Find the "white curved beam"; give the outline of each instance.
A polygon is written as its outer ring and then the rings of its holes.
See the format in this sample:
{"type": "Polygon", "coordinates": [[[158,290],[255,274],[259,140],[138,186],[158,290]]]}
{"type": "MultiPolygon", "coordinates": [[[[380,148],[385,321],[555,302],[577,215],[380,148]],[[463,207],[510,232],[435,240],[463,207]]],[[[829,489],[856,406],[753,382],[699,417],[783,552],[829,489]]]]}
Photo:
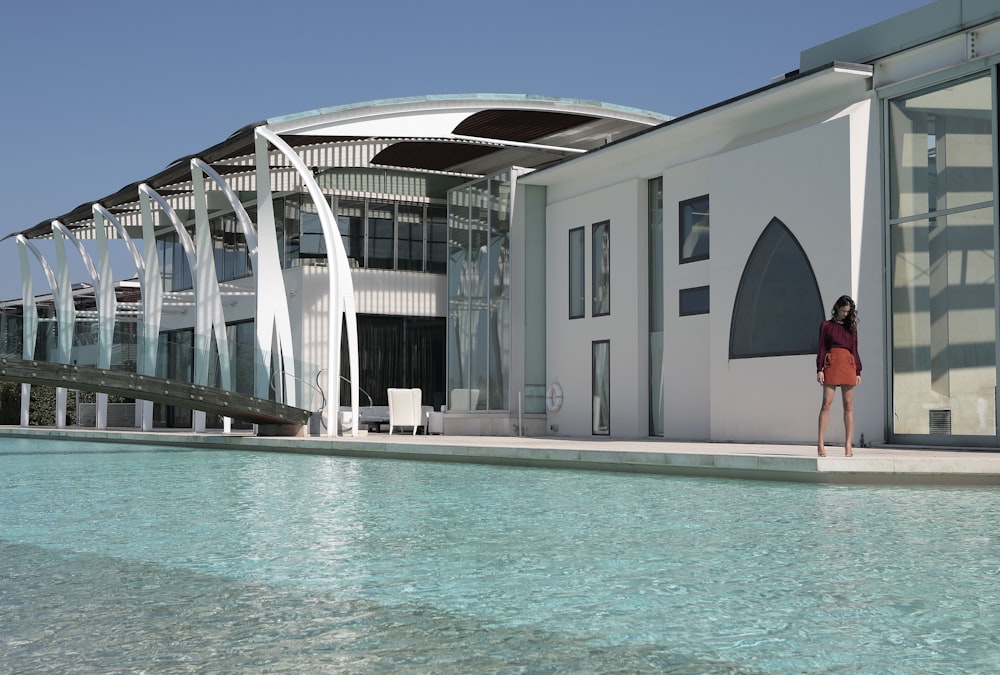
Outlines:
{"type": "MultiPolygon", "coordinates": [[[[52,222],[53,230],[58,230],[77,250],[81,257],[87,270],[94,288],[98,317],[98,368],[109,369],[113,344],[116,309],[116,300],[111,279],[110,262],[107,255],[106,238],[103,227],[95,228],[99,240],[104,239],[102,267],[107,267],[102,275],[84,246],[61,221],[56,220],[52,222]]],[[[98,393],[96,408],[96,429],[107,429],[107,394],[98,393]]]]}
{"type": "MultiPolygon", "coordinates": [[[[118,235],[123,241],[134,262],[141,284],[142,278],[142,272],[144,268],[144,261],[135,244],[132,238],[128,233],[118,218],[99,203],[92,204],[92,209],[95,219],[95,228],[103,230],[103,224],[99,222],[99,218],[110,222],[118,235]]],[[[101,234],[98,234],[98,241],[101,242],[101,234]]],[[[104,239],[106,242],[106,235],[104,239]]]]}
{"type": "Polygon", "coordinates": [[[256,296],[256,350],[258,354],[258,369],[255,373],[257,397],[268,398],[272,364],[272,345],[276,328],[278,346],[279,368],[284,378],[275,385],[282,387],[283,401],[290,405],[300,405],[299,388],[295,380],[297,369],[289,316],[288,299],[277,242],[277,234],[272,193],[267,139],[256,135],[255,143],[257,202],[258,256],[259,267],[255,270],[256,296]]]}
{"type": "Polygon", "coordinates": [[[339,412],[341,326],[346,318],[348,334],[352,419],[352,435],[358,435],[359,410],[358,399],[358,354],[356,309],[350,267],[339,231],[329,204],[314,178],[312,172],[293,149],[273,131],[264,126],[255,128],[255,136],[264,138],[286,158],[299,175],[317,210],[322,228],[328,256],[329,282],[329,309],[328,324],[329,336],[328,347],[327,435],[337,434],[339,412]]]}
{"type": "MultiPolygon", "coordinates": [[[[33,360],[37,338],[38,318],[32,279],[27,252],[33,248],[22,235],[17,235],[16,240],[18,247],[20,262],[22,289],[22,356],[23,360],[33,360]]],[[[31,386],[30,382],[21,383],[20,426],[25,427],[29,426],[30,400],[30,392],[31,386]]],[[[33,251],[36,257],[40,257],[37,251],[33,251]]]]}
{"type": "MultiPolygon", "coordinates": [[[[296,374],[292,336],[284,280],[278,255],[273,217],[273,208],[260,206],[262,202],[258,198],[258,222],[262,211],[270,216],[269,236],[264,236],[265,244],[261,247],[259,234],[241,201],[224,178],[207,163],[198,158],[191,158],[192,180],[198,180],[197,174],[202,173],[210,177],[223,193],[238,219],[246,241],[255,287],[256,309],[256,322],[255,331],[258,336],[266,335],[266,348],[261,339],[257,340],[255,372],[255,395],[267,399],[271,373],[271,331],[276,325],[278,336],[278,345],[282,360],[285,379],[285,391],[284,402],[290,405],[297,405],[296,388],[294,382],[296,374]],[[261,324],[266,324],[267,329],[261,332],[261,324]]],[[[269,190],[266,203],[270,204],[269,190]]]]}
{"type": "MultiPolygon", "coordinates": [[[[214,329],[220,365],[223,389],[232,390],[228,341],[221,299],[221,294],[216,275],[210,232],[199,232],[200,238],[208,237],[207,247],[202,240],[203,256],[197,256],[197,248],[176,212],[162,196],[147,184],[143,183],[139,187],[140,194],[145,194],[157,203],[172,225],[182,246],[193,274],[195,297],[195,351],[194,384],[207,385],[209,352],[211,343],[211,333],[214,329]]],[[[202,227],[196,226],[201,231],[208,229],[207,213],[202,227]]]]}

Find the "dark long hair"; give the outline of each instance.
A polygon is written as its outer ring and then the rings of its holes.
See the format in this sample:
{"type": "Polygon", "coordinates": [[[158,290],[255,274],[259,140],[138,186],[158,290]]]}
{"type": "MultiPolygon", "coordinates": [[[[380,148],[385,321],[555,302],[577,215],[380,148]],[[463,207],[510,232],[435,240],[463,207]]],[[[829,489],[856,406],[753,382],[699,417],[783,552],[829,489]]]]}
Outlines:
{"type": "Polygon", "coordinates": [[[846,295],[841,295],[834,304],[831,313],[831,319],[835,317],[839,308],[846,305],[850,307],[849,311],[844,320],[843,324],[852,335],[857,335],[857,326],[858,320],[856,304],[850,296],[846,295]]]}

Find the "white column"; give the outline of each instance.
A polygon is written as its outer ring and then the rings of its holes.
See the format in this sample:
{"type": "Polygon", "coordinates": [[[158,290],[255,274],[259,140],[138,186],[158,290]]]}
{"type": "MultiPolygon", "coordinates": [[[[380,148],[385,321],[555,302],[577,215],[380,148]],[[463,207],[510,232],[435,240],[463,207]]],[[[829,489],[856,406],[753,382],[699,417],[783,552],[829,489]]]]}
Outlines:
{"type": "Polygon", "coordinates": [[[266,147],[266,142],[258,138],[257,145],[263,144],[264,150],[262,165],[258,148],[257,182],[258,204],[258,225],[260,236],[241,201],[226,181],[207,163],[197,158],[191,159],[192,173],[201,172],[210,177],[224,194],[239,222],[247,244],[250,265],[253,275],[256,302],[255,323],[256,342],[255,347],[255,396],[267,399],[271,372],[271,348],[273,332],[277,328],[279,357],[284,364],[285,394],[282,400],[289,405],[298,405],[294,381],[296,372],[287,297],[278,251],[266,147]]]}
{"type": "MultiPolygon", "coordinates": [[[[16,240],[22,248],[22,291],[26,290],[31,294],[30,273],[27,269],[26,260],[23,250],[26,249],[34,255],[42,268],[56,301],[56,318],[58,330],[58,348],[55,362],[67,364],[71,358],[71,351],[75,321],[75,310],[61,236],[57,230],[53,230],[53,236],[56,240],[60,271],[61,281],[57,281],[56,276],[51,267],[35,246],[22,235],[18,234],[16,240]]],[[[65,410],[66,388],[56,387],[56,427],[65,427],[65,410]]],[[[26,425],[24,396],[26,389],[22,386],[22,422],[26,425]]],[[[33,354],[35,340],[31,339],[31,353],[33,354]]],[[[30,396],[30,387],[26,390],[30,396]]],[[[32,306],[34,297],[32,293],[32,306]]]]}
{"type": "MultiPolygon", "coordinates": [[[[139,191],[146,194],[155,201],[174,227],[193,273],[195,301],[195,324],[194,328],[195,348],[194,384],[207,385],[211,331],[214,330],[224,388],[231,389],[231,380],[229,368],[230,358],[219,284],[217,279],[211,237],[206,209],[196,209],[196,232],[203,255],[197,255],[198,249],[176,212],[163,197],[145,183],[139,186],[139,191]]],[[[196,410],[193,414],[195,431],[204,431],[205,412],[196,410]]],[[[195,185],[195,199],[197,204],[199,188],[197,179],[195,185]]],[[[204,182],[202,177],[201,183],[202,201],[204,198],[204,182]]]]}
{"type": "Polygon", "coordinates": [[[280,363],[283,379],[276,385],[284,390],[283,401],[289,405],[300,405],[295,378],[297,371],[289,317],[288,298],[278,250],[267,140],[260,136],[255,137],[258,245],[258,266],[255,270],[256,294],[256,349],[260,368],[255,374],[255,385],[258,397],[267,398],[271,375],[272,355],[272,343],[276,329],[280,363]]]}
{"type": "MultiPolygon", "coordinates": [[[[58,275],[57,286],[54,290],[56,295],[56,314],[58,329],[58,362],[69,365],[72,360],[72,345],[75,333],[75,304],[72,293],[72,284],[65,251],[65,240],[62,233],[57,226],[59,221],[52,221],[52,233],[55,246],[58,275]]],[[[67,391],[65,387],[56,387],[56,428],[64,428],[66,424],[67,391]]]]}
{"type": "Polygon", "coordinates": [[[295,151],[276,134],[265,126],[255,128],[255,136],[264,138],[283,154],[298,174],[309,193],[318,213],[328,254],[329,283],[328,350],[327,404],[326,409],[327,435],[335,435],[339,426],[338,421],[340,380],[341,325],[346,318],[351,379],[352,411],[352,435],[358,435],[358,364],[356,308],[350,268],[341,237],[330,206],[309,169],[295,151]]]}
{"type": "MultiPolygon", "coordinates": [[[[95,221],[95,230],[99,242],[104,239],[103,251],[105,260],[101,263],[105,267],[103,275],[94,264],[93,260],[82,244],[63,223],[57,220],[52,225],[54,230],[58,230],[66,241],[70,242],[79,253],[94,287],[98,316],[98,368],[109,369],[110,365],[114,328],[116,303],[110,267],[110,261],[107,255],[106,236],[103,227],[96,227],[99,224],[95,221]]],[[[96,411],[96,429],[107,429],[107,394],[99,392],[97,396],[96,411]]]]}
{"type": "MultiPolygon", "coordinates": [[[[26,239],[19,235],[16,239],[18,246],[20,262],[22,289],[22,359],[33,361],[37,337],[38,318],[29,263],[27,255],[28,247],[26,239]]],[[[27,382],[21,384],[20,426],[25,427],[29,426],[30,396],[31,384],[27,382]]]]}
{"type": "MultiPolygon", "coordinates": [[[[133,260],[138,277],[141,299],[146,297],[146,287],[144,275],[144,261],[132,239],[117,218],[100,204],[94,203],[92,207],[98,252],[98,272],[100,277],[107,281],[102,289],[102,294],[107,298],[102,303],[102,319],[104,315],[103,307],[115,307],[111,311],[109,345],[113,340],[115,319],[117,312],[117,301],[114,294],[113,275],[111,268],[107,234],[105,229],[106,223],[110,223],[124,243],[133,260]]],[[[135,427],[141,427],[144,404],[143,400],[135,399],[135,427]]],[[[106,406],[107,395],[98,394],[98,416],[100,425],[100,412],[102,395],[106,406]]],[[[105,324],[101,323],[101,340],[105,339],[105,324]]],[[[110,366],[110,346],[107,353],[107,359],[108,367],[110,366]]],[[[142,348],[140,343],[136,348],[142,348]]],[[[104,352],[100,353],[102,360],[104,352]]]]}
{"type": "MultiPolygon", "coordinates": [[[[218,349],[221,388],[232,392],[233,386],[229,345],[214,255],[214,245],[209,218],[204,173],[192,163],[192,181],[194,190],[195,216],[196,230],[195,234],[196,268],[196,300],[199,317],[205,316],[214,332],[218,349]],[[212,288],[217,298],[218,302],[212,302],[212,288]],[[204,306],[211,309],[211,313],[200,310],[204,306]]],[[[196,353],[195,370],[196,383],[206,385],[209,370],[211,341],[210,336],[211,330],[206,330],[202,346],[196,353]]],[[[230,426],[228,418],[224,420],[224,427],[227,431],[230,426]]],[[[203,427],[205,415],[201,412],[200,417],[203,427]]]]}
{"type": "MultiPolygon", "coordinates": [[[[143,306],[140,336],[139,362],[137,366],[139,374],[151,376],[155,375],[161,318],[163,289],[155,236],[155,227],[149,195],[141,190],[139,192],[143,238],[143,249],[142,298],[143,306]]],[[[137,401],[137,407],[141,407],[141,412],[137,411],[141,418],[141,427],[143,431],[151,431],[153,406],[152,401],[137,401]]]]}

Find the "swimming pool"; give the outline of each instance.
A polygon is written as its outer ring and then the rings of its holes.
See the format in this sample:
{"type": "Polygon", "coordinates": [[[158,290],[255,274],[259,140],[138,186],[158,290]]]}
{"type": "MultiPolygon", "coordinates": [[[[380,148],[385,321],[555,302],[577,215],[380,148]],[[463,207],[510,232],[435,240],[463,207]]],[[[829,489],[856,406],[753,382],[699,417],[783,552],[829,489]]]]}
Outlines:
{"type": "Polygon", "coordinates": [[[1000,491],[988,488],[828,486],[234,451],[205,451],[4,439],[0,451],[0,641],[3,669],[16,672],[196,671],[341,672],[983,672],[1000,670],[1000,615],[1000,491]]]}

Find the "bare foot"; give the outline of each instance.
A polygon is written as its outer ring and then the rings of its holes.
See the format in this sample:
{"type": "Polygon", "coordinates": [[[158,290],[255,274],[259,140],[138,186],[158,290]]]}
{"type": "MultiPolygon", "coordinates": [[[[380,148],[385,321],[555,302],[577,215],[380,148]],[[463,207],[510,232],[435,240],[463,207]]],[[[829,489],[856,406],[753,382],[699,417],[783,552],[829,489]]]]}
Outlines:
{"type": "Polygon", "coordinates": [[[845,450],[845,456],[848,457],[853,457],[853,452],[851,447],[846,447],[845,450]]]}
{"type": "Polygon", "coordinates": [[[818,456],[821,457],[826,457],[825,449],[821,448],[819,448],[818,451],[818,456]]]}

